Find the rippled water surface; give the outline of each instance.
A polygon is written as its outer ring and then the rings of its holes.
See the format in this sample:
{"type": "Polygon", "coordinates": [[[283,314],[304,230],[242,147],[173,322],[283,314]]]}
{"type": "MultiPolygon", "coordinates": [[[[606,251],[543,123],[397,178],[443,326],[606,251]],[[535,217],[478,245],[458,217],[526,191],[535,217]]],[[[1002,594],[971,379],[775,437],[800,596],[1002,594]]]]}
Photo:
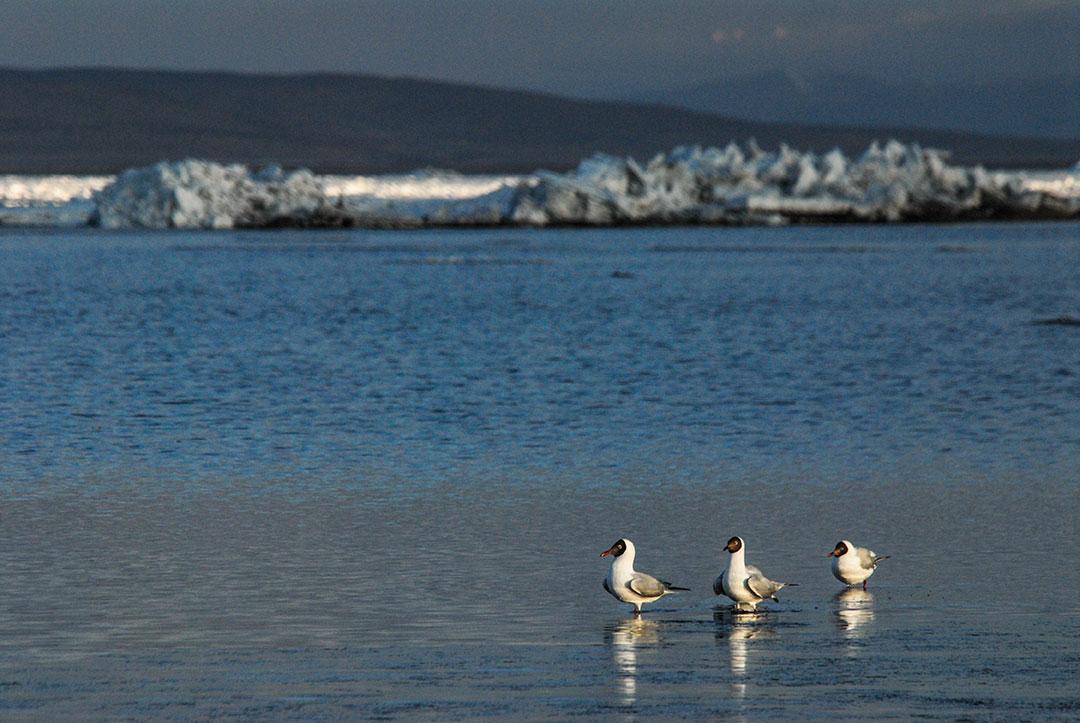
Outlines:
{"type": "Polygon", "coordinates": [[[322,718],[629,717],[1077,717],[1080,673],[1080,326],[1032,322],[1080,315],[1080,224],[1034,225],[381,233],[0,233],[0,717],[56,718],[245,716],[322,718]],[[734,533],[747,539],[748,559],[773,577],[798,582],[763,614],[734,616],[710,591],[734,533]],[[639,621],[600,588],[607,562],[597,556],[621,535],[635,540],[640,568],[693,589],[651,605],[639,621]],[[843,591],[824,556],[842,536],[888,555],[866,591],[843,591]]]}

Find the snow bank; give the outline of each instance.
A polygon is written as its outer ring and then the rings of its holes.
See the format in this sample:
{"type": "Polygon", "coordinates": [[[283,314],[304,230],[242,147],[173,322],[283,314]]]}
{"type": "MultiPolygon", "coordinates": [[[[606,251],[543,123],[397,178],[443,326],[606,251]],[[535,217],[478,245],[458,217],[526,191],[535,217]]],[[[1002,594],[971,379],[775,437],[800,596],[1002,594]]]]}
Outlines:
{"type": "Polygon", "coordinates": [[[23,208],[33,206],[56,205],[65,204],[74,200],[89,200],[95,192],[99,191],[114,181],[112,176],[88,176],[54,175],[47,176],[13,175],[0,175],[0,208],[23,208]]]}
{"type": "Polygon", "coordinates": [[[436,169],[426,169],[405,174],[374,176],[322,176],[328,194],[334,196],[404,200],[470,199],[489,194],[509,186],[515,186],[522,181],[522,176],[466,175],[455,172],[436,169]]]}
{"type": "Polygon", "coordinates": [[[328,192],[339,192],[333,203],[353,225],[369,227],[404,228],[463,225],[469,226],[506,224],[517,188],[524,179],[519,176],[467,176],[449,171],[425,170],[413,174],[375,177],[334,177],[327,184],[328,192]]]}
{"type": "Polygon", "coordinates": [[[948,165],[944,153],[891,141],[884,145],[874,144],[854,160],[837,150],[821,155],[800,152],[784,146],[770,153],[752,143],[718,148],[684,147],[642,162],[598,154],[568,173],[539,172],[525,177],[471,177],[438,171],[388,177],[316,177],[306,171],[285,172],[275,167],[252,173],[246,167],[189,160],[127,171],[92,197],[97,208],[92,220],[105,228],[223,228],[279,226],[355,226],[385,228],[467,225],[591,225],[688,223],[731,224],[845,221],[889,222],[1016,218],[1080,218],[1080,196],[1074,172],[1039,178],[948,165]]]}
{"type": "Polygon", "coordinates": [[[0,226],[33,227],[76,227],[88,225],[95,213],[95,205],[91,199],[93,195],[114,181],[110,176],[83,176],[61,175],[45,176],[0,174],[0,226]]]}

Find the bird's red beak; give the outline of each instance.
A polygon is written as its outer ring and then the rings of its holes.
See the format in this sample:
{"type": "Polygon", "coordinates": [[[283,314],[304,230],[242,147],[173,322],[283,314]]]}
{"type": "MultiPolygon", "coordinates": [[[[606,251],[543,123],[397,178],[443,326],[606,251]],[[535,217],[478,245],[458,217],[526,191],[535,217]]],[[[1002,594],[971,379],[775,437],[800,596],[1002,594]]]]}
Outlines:
{"type": "Polygon", "coordinates": [[[599,555],[602,557],[606,557],[614,554],[615,548],[614,546],[604,551],[599,555]]]}

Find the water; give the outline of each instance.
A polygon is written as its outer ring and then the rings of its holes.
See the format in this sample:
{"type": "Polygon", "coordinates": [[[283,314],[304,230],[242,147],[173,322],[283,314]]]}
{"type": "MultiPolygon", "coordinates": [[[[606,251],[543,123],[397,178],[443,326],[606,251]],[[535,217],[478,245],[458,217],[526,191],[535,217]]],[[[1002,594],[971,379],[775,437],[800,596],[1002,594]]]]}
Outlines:
{"type": "Polygon", "coordinates": [[[131,234],[5,232],[0,248],[0,716],[46,718],[249,716],[322,718],[627,717],[1075,717],[1080,711],[1080,583],[1076,553],[1080,496],[1080,330],[1032,322],[1080,312],[1080,224],[951,226],[555,231],[131,234]],[[733,617],[710,592],[732,534],[747,539],[748,559],[776,578],[799,582],[763,615],[733,617]],[[647,607],[639,622],[600,588],[607,563],[597,555],[622,535],[637,543],[638,567],[694,589],[647,607]],[[891,556],[862,591],[842,594],[824,556],[842,536],[891,556]]]}

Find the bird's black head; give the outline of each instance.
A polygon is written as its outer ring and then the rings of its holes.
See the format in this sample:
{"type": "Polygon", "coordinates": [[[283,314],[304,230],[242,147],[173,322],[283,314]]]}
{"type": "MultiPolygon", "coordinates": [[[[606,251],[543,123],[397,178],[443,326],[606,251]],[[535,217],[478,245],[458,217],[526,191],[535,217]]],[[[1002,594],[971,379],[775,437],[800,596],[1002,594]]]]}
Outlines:
{"type": "Polygon", "coordinates": [[[739,551],[743,546],[743,540],[739,537],[736,536],[731,538],[727,543],[723,549],[730,553],[734,553],[739,551]]]}
{"type": "Polygon", "coordinates": [[[844,541],[839,541],[834,548],[827,556],[836,557],[840,557],[847,553],[849,549],[847,545],[844,541]]]}
{"type": "Polygon", "coordinates": [[[608,549],[601,553],[600,557],[612,556],[617,557],[622,555],[627,549],[626,539],[620,539],[608,549]]]}

